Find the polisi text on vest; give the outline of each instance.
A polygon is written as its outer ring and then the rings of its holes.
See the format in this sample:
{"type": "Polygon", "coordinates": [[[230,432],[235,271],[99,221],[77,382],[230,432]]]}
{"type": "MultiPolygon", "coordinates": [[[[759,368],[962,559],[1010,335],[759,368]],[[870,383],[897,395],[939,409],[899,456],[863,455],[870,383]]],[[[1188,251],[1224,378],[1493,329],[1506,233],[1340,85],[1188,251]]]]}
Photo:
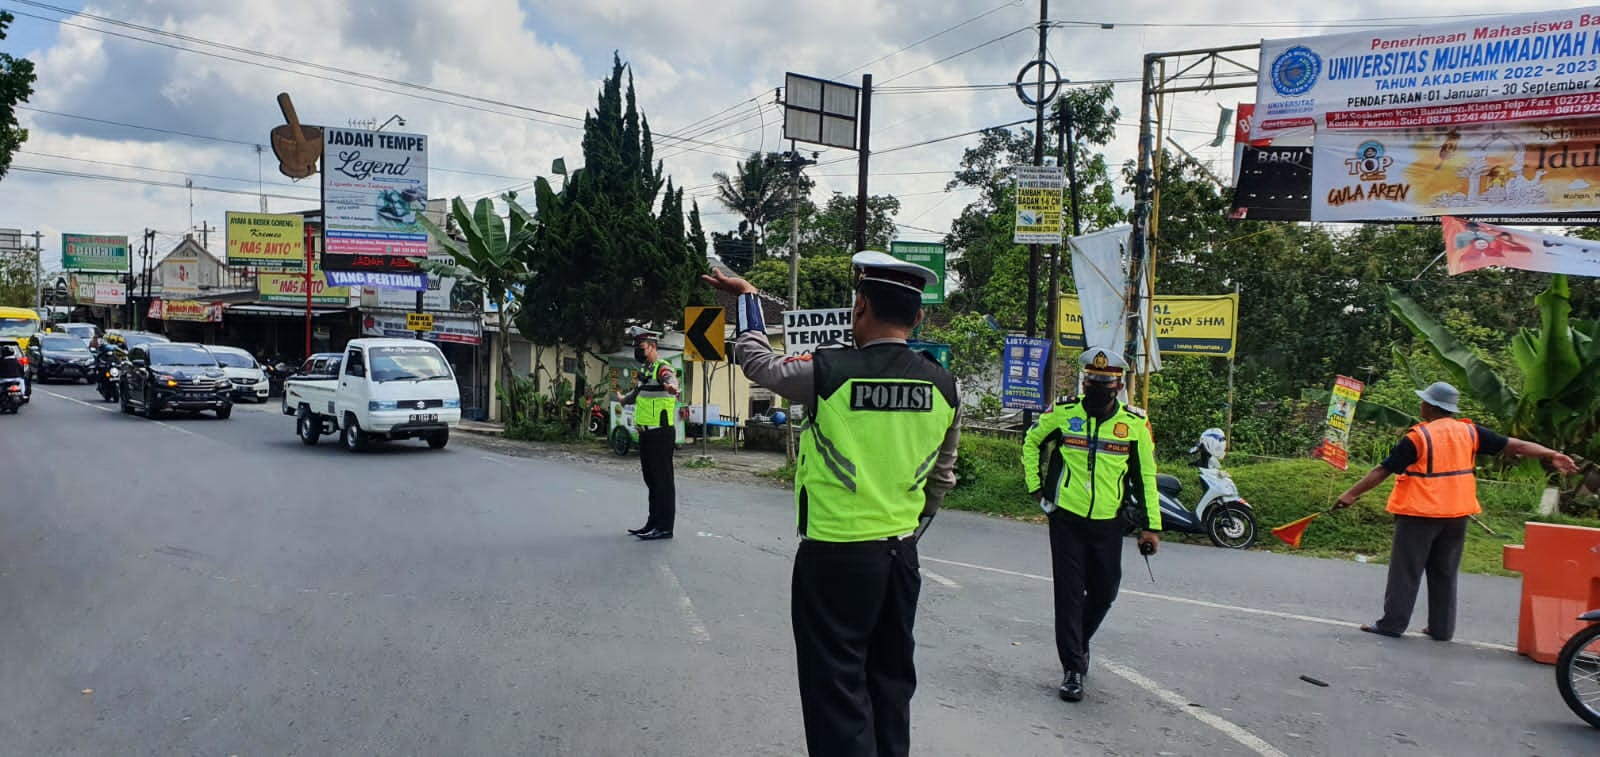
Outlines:
{"type": "Polygon", "coordinates": [[[861,411],[894,411],[931,412],[933,408],[932,385],[923,383],[856,381],[851,388],[851,409],[861,411]]]}

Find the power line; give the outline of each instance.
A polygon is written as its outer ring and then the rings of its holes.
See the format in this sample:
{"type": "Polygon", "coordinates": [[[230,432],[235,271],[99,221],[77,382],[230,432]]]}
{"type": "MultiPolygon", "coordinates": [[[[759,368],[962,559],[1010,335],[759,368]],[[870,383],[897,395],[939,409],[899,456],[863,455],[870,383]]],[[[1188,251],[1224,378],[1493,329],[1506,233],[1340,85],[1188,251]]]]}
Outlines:
{"type": "Polygon", "coordinates": [[[944,57],[919,67],[887,79],[882,83],[887,84],[936,65],[975,51],[982,48],[999,42],[1021,33],[1035,31],[1037,27],[1031,26],[1026,26],[956,53],[944,57]]]}
{"type": "Polygon", "coordinates": [[[957,29],[982,19],[1007,7],[1016,7],[1021,5],[1020,0],[1013,0],[1002,4],[992,9],[909,44],[893,52],[834,76],[833,79],[838,79],[865,68],[893,57],[910,49],[937,38],[957,29]]]}
{"type": "Polygon", "coordinates": [[[9,170],[23,172],[93,180],[98,180],[143,185],[156,187],[171,188],[257,197],[261,196],[316,204],[320,202],[319,198],[287,195],[193,185],[185,183],[168,182],[54,169],[30,166],[12,165],[9,170]]]}
{"type": "Polygon", "coordinates": [[[218,175],[121,163],[73,156],[54,154],[32,150],[24,149],[17,151],[21,154],[114,167],[173,174],[197,178],[206,178],[260,185],[263,184],[284,187],[293,187],[297,185],[282,182],[261,182],[256,179],[218,175]]]}

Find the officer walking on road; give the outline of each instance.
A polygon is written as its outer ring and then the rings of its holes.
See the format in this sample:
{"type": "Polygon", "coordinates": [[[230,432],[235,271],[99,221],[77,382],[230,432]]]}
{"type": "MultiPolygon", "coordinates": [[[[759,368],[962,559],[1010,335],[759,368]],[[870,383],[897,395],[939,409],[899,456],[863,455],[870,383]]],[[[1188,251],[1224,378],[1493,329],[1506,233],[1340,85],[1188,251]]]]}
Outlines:
{"type": "Polygon", "coordinates": [[[1153,554],[1158,546],[1161,522],[1151,428],[1142,412],[1118,402],[1118,394],[1123,388],[1124,360],[1112,349],[1092,347],[1081,354],[1082,394],[1076,399],[1059,401],[1026,432],[1022,457],[1027,488],[1048,515],[1053,578],[1057,651],[1065,674],[1058,694],[1070,703],[1083,700],[1089,661],[1089,642],[1108,613],[1120,586],[1122,542],[1125,526],[1118,514],[1123,502],[1130,497],[1143,506],[1140,515],[1145,524],[1138,541],[1142,552],[1153,554]]]}
{"type": "Polygon", "coordinates": [[[680,390],[678,381],[670,364],[659,356],[657,335],[637,328],[634,332],[634,358],[643,366],[634,388],[628,395],[619,397],[622,404],[635,404],[634,422],[638,430],[642,475],[648,490],[648,519],[643,527],[627,531],[642,540],[672,539],[675,522],[675,488],[673,458],[676,442],[675,418],[680,390]]]}
{"type": "Polygon", "coordinates": [[[1455,631],[1457,578],[1469,517],[1482,511],[1476,496],[1475,456],[1501,454],[1542,459],[1562,473],[1576,473],[1576,466],[1569,456],[1531,442],[1501,435],[1467,420],[1453,417],[1458,411],[1459,391],[1445,381],[1415,392],[1421,400],[1420,414],[1424,421],[1412,427],[1391,450],[1387,458],[1339,497],[1334,507],[1344,508],[1392,474],[1400,476],[1388,500],[1387,510],[1396,516],[1382,618],[1360,627],[1362,631],[1400,638],[1410,623],[1419,586],[1425,572],[1428,586],[1428,624],[1422,632],[1437,641],[1450,641],[1455,631]]]}
{"type": "Polygon", "coordinates": [[[739,296],[737,358],[749,379],[811,410],[802,435],[795,479],[799,544],[793,569],[791,610],[802,708],[809,754],[818,757],[897,757],[910,753],[910,703],[915,687],[913,623],[921,586],[917,542],[955,481],[958,399],[954,377],[930,357],[908,348],[907,337],[921,319],[921,293],[938,278],[932,270],[869,250],[853,256],[857,296],[851,317],[855,348],[820,349],[809,356],[785,359],[770,346],[756,289],[744,280],[718,273],[705,279],[718,289],[739,296]]]}

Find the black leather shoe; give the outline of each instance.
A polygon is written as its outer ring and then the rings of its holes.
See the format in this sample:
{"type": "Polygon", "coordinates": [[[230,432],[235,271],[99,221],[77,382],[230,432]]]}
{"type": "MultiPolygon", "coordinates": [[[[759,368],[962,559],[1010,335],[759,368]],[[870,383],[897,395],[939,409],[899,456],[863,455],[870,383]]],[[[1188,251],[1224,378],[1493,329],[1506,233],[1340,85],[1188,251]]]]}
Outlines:
{"type": "Polygon", "coordinates": [[[1082,673],[1074,672],[1067,672],[1059,689],[1060,698],[1071,703],[1081,701],[1084,697],[1084,678],[1082,673]]]}
{"type": "Polygon", "coordinates": [[[647,541],[650,540],[673,539],[673,531],[667,530],[653,529],[636,535],[638,539],[647,541]]]}
{"type": "Polygon", "coordinates": [[[648,532],[655,529],[647,523],[645,526],[635,529],[628,529],[627,531],[629,534],[637,536],[648,532]]]}

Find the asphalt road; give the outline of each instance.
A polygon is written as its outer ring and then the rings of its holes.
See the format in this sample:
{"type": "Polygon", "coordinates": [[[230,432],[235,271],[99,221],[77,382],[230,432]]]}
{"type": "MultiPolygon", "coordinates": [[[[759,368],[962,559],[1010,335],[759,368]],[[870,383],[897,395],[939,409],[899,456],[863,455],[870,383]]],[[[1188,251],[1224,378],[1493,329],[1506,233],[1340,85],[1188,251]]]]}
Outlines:
{"type": "MultiPolygon", "coordinates": [[[[42,386],[20,416],[0,416],[0,754],[395,755],[792,755],[804,753],[787,610],[793,538],[789,495],[752,479],[690,471],[681,476],[677,539],[640,544],[622,531],[643,521],[643,488],[630,464],[509,456],[459,435],[439,453],[411,441],[352,456],[330,441],[306,449],[275,405],[237,408],[231,421],[176,418],[158,422],[118,414],[84,386],[42,386]]],[[[913,746],[922,755],[1581,755],[1600,751],[1600,732],[1582,725],[1560,702],[1550,669],[1514,656],[1516,581],[1466,577],[1458,643],[1379,639],[1353,627],[1376,616],[1384,579],[1381,566],[1171,544],[1154,559],[1155,585],[1133,549],[1126,550],[1124,592],[1097,642],[1088,700],[1076,706],[1058,701],[1045,531],[1033,525],[946,512],[925,540],[913,746]]]]}

